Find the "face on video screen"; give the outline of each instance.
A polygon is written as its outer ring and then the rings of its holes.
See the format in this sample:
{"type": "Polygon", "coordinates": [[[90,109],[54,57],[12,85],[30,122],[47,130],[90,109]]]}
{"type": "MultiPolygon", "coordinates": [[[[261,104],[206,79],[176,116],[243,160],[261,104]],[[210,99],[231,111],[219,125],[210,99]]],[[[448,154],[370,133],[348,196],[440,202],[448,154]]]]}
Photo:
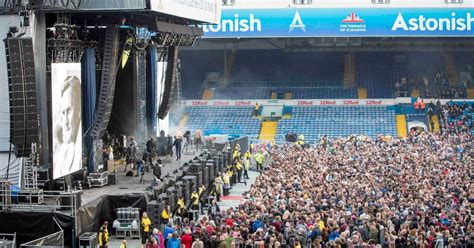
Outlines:
{"type": "Polygon", "coordinates": [[[65,63],[63,64],[52,64],[52,71],[53,123],[53,178],[59,178],[72,173],[80,169],[82,164],[82,133],[81,110],[82,101],[81,100],[81,67],[79,63],[65,63]]]}
{"type": "Polygon", "coordinates": [[[80,122],[80,82],[78,78],[74,76],[75,77],[68,77],[64,83],[61,100],[62,137],[64,143],[76,142],[79,124],[80,122]]]}

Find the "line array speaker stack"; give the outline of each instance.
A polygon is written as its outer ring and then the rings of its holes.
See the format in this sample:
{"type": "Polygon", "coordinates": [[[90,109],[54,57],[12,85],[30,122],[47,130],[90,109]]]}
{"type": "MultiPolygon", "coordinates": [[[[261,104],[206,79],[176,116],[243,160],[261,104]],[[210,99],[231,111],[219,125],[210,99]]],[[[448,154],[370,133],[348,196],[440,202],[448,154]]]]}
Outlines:
{"type": "Polygon", "coordinates": [[[102,137],[108,125],[110,118],[113,105],[117,70],[119,54],[119,27],[115,25],[111,26],[108,26],[105,35],[104,48],[102,66],[101,83],[97,109],[95,118],[92,129],[92,137],[96,140],[102,137]]]}
{"type": "Polygon", "coordinates": [[[26,157],[30,155],[31,151],[31,144],[38,141],[38,133],[39,121],[37,109],[36,81],[35,74],[35,67],[32,38],[12,38],[4,39],[5,45],[9,87],[10,107],[10,141],[14,146],[14,150],[16,157],[26,157]]]}
{"type": "Polygon", "coordinates": [[[173,85],[175,81],[175,71],[177,60],[177,48],[174,46],[172,46],[168,48],[168,53],[167,66],[165,74],[165,82],[164,90],[158,113],[158,118],[163,119],[166,117],[170,108],[171,96],[171,90],[173,85]]]}

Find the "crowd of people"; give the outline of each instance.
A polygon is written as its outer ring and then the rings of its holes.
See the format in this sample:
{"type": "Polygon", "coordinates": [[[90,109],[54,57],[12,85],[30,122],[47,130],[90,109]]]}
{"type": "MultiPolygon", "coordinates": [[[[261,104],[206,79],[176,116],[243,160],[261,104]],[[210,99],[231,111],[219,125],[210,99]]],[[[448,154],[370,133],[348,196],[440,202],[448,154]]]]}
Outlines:
{"type": "MultiPolygon", "coordinates": [[[[426,76],[422,76],[408,79],[404,77],[395,83],[395,96],[400,97],[409,97],[411,90],[415,89],[419,90],[422,97],[428,99],[432,98],[437,99],[465,99],[467,96],[466,91],[462,87],[454,88],[449,85],[446,73],[438,72],[431,78],[426,76]]],[[[468,83],[464,82],[460,86],[467,87],[468,83]]]]}
{"type": "Polygon", "coordinates": [[[474,111],[473,106],[468,104],[465,102],[461,104],[446,104],[442,106],[439,111],[440,115],[440,125],[443,132],[457,133],[466,132],[470,132],[474,127],[474,123],[472,119],[474,115],[474,111]]]}
{"type": "Polygon", "coordinates": [[[180,225],[167,225],[164,230],[154,229],[146,247],[183,247],[187,248],[200,247],[432,247],[474,247],[474,222],[472,210],[473,198],[473,166],[474,152],[472,135],[466,132],[456,133],[446,132],[442,134],[423,133],[405,138],[380,136],[374,139],[364,136],[355,136],[330,140],[324,139],[314,146],[285,145],[272,147],[268,152],[272,158],[272,163],[263,170],[237,207],[219,212],[214,203],[208,214],[195,221],[184,218],[180,225]]]}

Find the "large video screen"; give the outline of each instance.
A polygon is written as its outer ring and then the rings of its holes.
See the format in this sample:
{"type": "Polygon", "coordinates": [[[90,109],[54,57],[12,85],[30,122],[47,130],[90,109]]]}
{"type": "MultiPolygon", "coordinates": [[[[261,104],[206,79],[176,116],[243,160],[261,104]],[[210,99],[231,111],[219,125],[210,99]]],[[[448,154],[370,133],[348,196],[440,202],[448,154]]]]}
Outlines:
{"type": "Polygon", "coordinates": [[[56,179],[72,173],[81,169],[82,163],[82,129],[81,108],[82,104],[81,81],[81,63],[52,63],[52,103],[53,147],[53,178],[56,179]]]}

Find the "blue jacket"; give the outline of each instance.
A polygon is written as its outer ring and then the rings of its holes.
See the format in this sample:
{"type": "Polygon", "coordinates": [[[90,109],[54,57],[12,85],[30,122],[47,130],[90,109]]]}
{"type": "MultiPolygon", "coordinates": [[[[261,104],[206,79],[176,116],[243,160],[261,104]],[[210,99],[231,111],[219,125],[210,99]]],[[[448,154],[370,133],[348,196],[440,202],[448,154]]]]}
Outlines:
{"type": "Polygon", "coordinates": [[[165,240],[169,238],[168,237],[169,234],[173,234],[174,230],[173,228],[166,226],[163,233],[163,237],[165,240]]]}
{"type": "Polygon", "coordinates": [[[254,231],[255,233],[257,229],[263,227],[263,223],[259,220],[257,220],[253,222],[252,225],[252,234],[254,231]]]}
{"type": "Polygon", "coordinates": [[[172,238],[168,240],[167,247],[165,248],[181,248],[181,243],[179,239],[175,238],[172,238]]]}
{"type": "Polygon", "coordinates": [[[332,241],[339,237],[340,235],[338,232],[334,231],[330,233],[329,236],[329,240],[332,241]]]}

